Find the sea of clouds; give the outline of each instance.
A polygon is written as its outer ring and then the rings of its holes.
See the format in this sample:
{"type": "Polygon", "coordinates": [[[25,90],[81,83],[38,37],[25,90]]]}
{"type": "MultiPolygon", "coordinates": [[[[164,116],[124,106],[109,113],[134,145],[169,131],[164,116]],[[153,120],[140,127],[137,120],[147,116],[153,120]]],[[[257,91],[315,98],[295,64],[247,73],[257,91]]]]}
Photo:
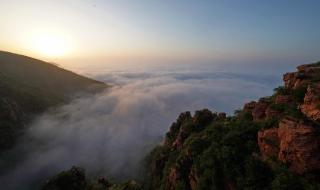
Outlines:
{"type": "Polygon", "coordinates": [[[143,160],[153,147],[161,143],[166,132],[181,112],[208,108],[214,111],[232,113],[246,102],[272,93],[272,89],[280,84],[280,76],[253,74],[241,74],[232,72],[211,70],[206,68],[193,67],[184,69],[152,69],[141,71],[133,69],[127,70],[109,70],[105,72],[89,73],[92,77],[112,85],[109,89],[90,97],[77,98],[69,104],[44,114],[36,118],[17,147],[8,155],[19,155],[19,163],[0,177],[0,181],[4,189],[24,189],[35,184],[44,183],[49,177],[62,170],[66,170],[75,165],[85,168],[89,175],[105,175],[114,179],[125,179],[138,178],[143,160]]]}

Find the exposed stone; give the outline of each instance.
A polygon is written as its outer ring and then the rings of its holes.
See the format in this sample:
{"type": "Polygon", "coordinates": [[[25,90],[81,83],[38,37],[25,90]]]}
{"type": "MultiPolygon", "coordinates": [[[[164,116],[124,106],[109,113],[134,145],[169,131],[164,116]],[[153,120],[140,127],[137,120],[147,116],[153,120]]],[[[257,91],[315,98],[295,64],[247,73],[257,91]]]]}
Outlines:
{"type": "Polygon", "coordinates": [[[278,128],[269,128],[271,129],[262,130],[258,132],[258,143],[262,156],[264,159],[269,158],[276,158],[278,157],[279,149],[279,143],[278,132],[278,128]]]}
{"type": "Polygon", "coordinates": [[[297,121],[291,118],[286,118],[281,121],[279,125],[278,135],[280,142],[280,149],[278,159],[283,162],[289,164],[290,169],[295,173],[300,174],[307,172],[318,170],[320,169],[320,153],[319,155],[320,147],[320,136],[319,129],[314,126],[310,123],[303,121],[297,121]]]}
{"type": "Polygon", "coordinates": [[[173,148],[171,149],[174,149],[181,150],[183,146],[183,144],[185,140],[189,135],[188,133],[182,130],[181,129],[177,137],[173,143],[171,147],[173,148]]]}
{"type": "Polygon", "coordinates": [[[190,172],[189,177],[188,176],[189,180],[190,186],[192,190],[195,190],[197,187],[199,178],[195,170],[193,168],[190,172]]]}
{"type": "Polygon", "coordinates": [[[173,168],[170,168],[169,174],[167,178],[166,184],[166,188],[164,189],[169,190],[175,190],[175,188],[177,184],[177,182],[180,177],[179,173],[176,167],[171,167],[173,168]]]}
{"type": "Polygon", "coordinates": [[[297,67],[298,72],[294,72],[286,73],[287,74],[283,75],[283,79],[285,83],[285,87],[291,89],[296,89],[301,86],[304,85],[308,84],[312,78],[313,79],[315,77],[319,77],[320,73],[320,66],[316,64],[304,64],[306,65],[301,65],[297,67]]]}
{"type": "Polygon", "coordinates": [[[306,93],[304,99],[304,103],[300,106],[301,112],[305,114],[306,116],[312,120],[316,121],[320,121],[320,82],[314,85],[309,85],[306,93]]]}
{"type": "Polygon", "coordinates": [[[281,113],[280,112],[276,110],[271,108],[272,107],[268,107],[265,112],[266,118],[269,118],[267,119],[271,118],[275,118],[279,117],[281,113]]]}
{"type": "Polygon", "coordinates": [[[295,77],[295,73],[293,72],[289,72],[291,73],[287,73],[283,75],[283,80],[285,84],[285,87],[288,88],[293,88],[294,85],[296,81],[295,77]]]}
{"type": "Polygon", "coordinates": [[[252,111],[252,116],[254,121],[256,121],[264,119],[266,116],[265,112],[266,112],[267,107],[268,109],[268,103],[261,101],[263,102],[258,102],[255,106],[252,111]]]}
{"type": "Polygon", "coordinates": [[[303,73],[306,78],[310,78],[314,77],[320,73],[320,66],[313,64],[304,64],[306,65],[301,65],[297,67],[298,72],[296,73],[303,73]]]}
{"type": "Polygon", "coordinates": [[[278,95],[277,97],[276,95],[275,104],[288,104],[292,103],[292,98],[288,95],[278,95]]]}
{"type": "Polygon", "coordinates": [[[244,106],[244,110],[246,111],[250,111],[254,109],[257,103],[258,102],[252,101],[250,102],[245,104],[244,106]]]}

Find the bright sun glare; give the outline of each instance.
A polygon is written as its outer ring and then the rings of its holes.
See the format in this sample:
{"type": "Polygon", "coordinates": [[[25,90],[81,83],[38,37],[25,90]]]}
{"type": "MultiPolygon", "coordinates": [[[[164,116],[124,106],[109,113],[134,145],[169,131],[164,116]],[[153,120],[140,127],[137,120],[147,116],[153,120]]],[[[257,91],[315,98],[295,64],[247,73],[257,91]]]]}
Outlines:
{"type": "Polygon", "coordinates": [[[69,48],[68,49],[68,45],[69,45],[65,39],[61,36],[50,34],[42,34],[35,37],[33,44],[34,42],[34,47],[36,52],[44,56],[51,57],[60,57],[66,54],[69,48]]]}

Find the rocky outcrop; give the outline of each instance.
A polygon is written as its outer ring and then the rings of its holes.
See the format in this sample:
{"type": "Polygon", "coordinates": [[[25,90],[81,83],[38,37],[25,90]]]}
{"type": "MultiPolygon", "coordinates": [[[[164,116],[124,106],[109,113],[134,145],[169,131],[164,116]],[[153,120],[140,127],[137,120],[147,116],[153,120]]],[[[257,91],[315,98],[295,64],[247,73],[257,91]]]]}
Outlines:
{"type": "Polygon", "coordinates": [[[290,104],[292,103],[292,99],[290,95],[277,95],[275,99],[275,104],[290,104]]]}
{"type": "Polygon", "coordinates": [[[258,143],[261,154],[264,159],[269,158],[276,158],[280,161],[288,165],[290,170],[297,174],[302,174],[320,170],[320,129],[317,123],[320,121],[320,63],[297,66],[297,72],[286,73],[283,77],[285,85],[285,93],[276,95],[274,99],[274,107],[278,108],[273,110],[272,106],[266,108],[266,105],[257,103],[250,103],[245,106],[246,109],[250,108],[254,120],[263,119],[263,111],[265,108],[265,118],[285,118],[280,120],[278,127],[259,131],[258,134],[258,143]],[[297,113],[301,111],[307,118],[302,117],[302,113],[298,118],[287,117],[287,114],[293,111],[297,113]],[[299,97],[304,96],[302,103],[301,100],[297,101],[297,93],[300,93],[299,97]],[[305,88],[308,85],[307,92],[299,90],[297,89],[301,87],[305,88]]]}
{"type": "Polygon", "coordinates": [[[196,169],[191,169],[190,173],[188,179],[189,177],[190,186],[192,190],[195,190],[197,188],[199,177],[195,170],[196,169]]]}
{"type": "Polygon", "coordinates": [[[188,157],[181,159],[174,165],[174,166],[169,169],[169,173],[166,180],[165,189],[168,190],[173,190],[177,189],[177,186],[180,185],[179,189],[180,188],[182,188],[185,190],[191,190],[190,184],[189,181],[189,175],[191,168],[192,164],[192,160],[188,157]],[[187,183],[181,184],[182,181],[187,182],[189,183],[187,183]]]}
{"type": "Polygon", "coordinates": [[[281,115],[281,111],[280,113],[279,111],[274,109],[270,107],[268,107],[265,112],[265,115],[267,119],[279,117],[281,115]]]}
{"type": "Polygon", "coordinates": [[[278,132],[278,128],[272,128],[270,129],[262,130],[258,132],[258,144],[260,148],[261,153],[264,159],[271,158],[276,158],[278,157],[279,149],[279,143],[278,132]]]}
{"type": "Polygon", "coordinates": [[[177,183],[178,179],[179,181],[180,176],[178,170],[177,172],[177,168],[173,167],[172,169],[171,167],[167,178],[166,184],[166,188],[164,189],[169,190],[175,190],[177,183]]]}
{"type": "Polygon", "coordinates": [[[257,102],[252,110],[252,116],[254,121],[258,121],[264,119],[266,116],[266,111],[268,107],[268,103],[264,101],[261,101],[257,102]]]}
{"type": "Polygon", "coordinates": [[[257,103],[258,102],[252,101],[250,102],[249,102],[245,104],[243,109],[246,111],[252,111],[255,107],[257,103]]]}
{"type": "Polygon", "coordinates": [[[183,144],[185,140],[189,135],[189,133],[183,130],[180,130],[180,131],[177,137],[173,143],[171,147],[173,148],[171,149],[176,149],[181,150],[183,146],[183,144]]]}
{"type": "Polygon", "coordinates": [[[320,65],[318,64],[304,64],[306,65],[301,65],[297,67],[297,72],[292,72],[284,74],[283,79],[285,83],[285,87],[291,89],[296,89],[301,86],[309,84],[311,80],[317,77],[319,77],[320,73],[320,65]]]}
{"type": "Polygon", "coordinates": [[[278,133],[278,137],[280,142],[278,159],[283,162],[289,164],[290,169],[294,172],[300,174],[320,169],[320,153],[319,155],[320,147],[320,133],[319,129],[310,122],[306,122],[301,120],[299,121],[292,119],[287,118],[281,121],[279,125],[278,133]]]}
{"type": "Polygon", "coordinates": [[[301,174],[308,172],[320,170],[320,130],[312,123],[301,120],[296,120],[292,118],[284,118],[279,124],[279,128],[273,128],[265,130],[258,131],[258,144],[263,158],[278,158],[278,160],[289,165],[289,167],[294,173],[301,174]]]}
{"type": "Polygon", "coordinates": [[[308,118],[314,121],[320,121],[320,82],[316,83],[318,84],[310,85],[308,87],[307,92],[305,95],[304,99],[304,103],[300,106],[301,112],[305,114],[308,118]]]}
{"type": "Polygon", "coordinates": [[[262,121],[267,118],[269,118],[278,117],[280,113],[279,112],[279,111],[274,109],[270,107],[270,102],[266,99],[268,98],[262,98],[257,102],[253,101],[245,104],[243,110],[251,113],[252,117],[254,121],[262,121]]]}

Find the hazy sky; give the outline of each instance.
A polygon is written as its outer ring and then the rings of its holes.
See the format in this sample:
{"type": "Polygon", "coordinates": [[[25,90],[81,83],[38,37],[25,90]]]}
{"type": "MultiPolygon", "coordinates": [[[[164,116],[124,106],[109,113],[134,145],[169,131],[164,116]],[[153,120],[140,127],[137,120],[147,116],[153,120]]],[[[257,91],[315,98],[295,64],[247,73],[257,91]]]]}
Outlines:
{"type": "Polygon", "coordinates": [[[245,60],[250,59],[261,60],[291,58],[306,61],[313,61],[319,59],[320,45],[320,0],[270,0],[266,1],[246,0],[207,0],[94,0],[54,0],[18,0],[0,0],[0,49],[25,54],[50,61],[67,62],[71,60],[97,60],[102,61],[124,59],[132,60],[137,59],[181,59],[210,60],[245,60]]]}

